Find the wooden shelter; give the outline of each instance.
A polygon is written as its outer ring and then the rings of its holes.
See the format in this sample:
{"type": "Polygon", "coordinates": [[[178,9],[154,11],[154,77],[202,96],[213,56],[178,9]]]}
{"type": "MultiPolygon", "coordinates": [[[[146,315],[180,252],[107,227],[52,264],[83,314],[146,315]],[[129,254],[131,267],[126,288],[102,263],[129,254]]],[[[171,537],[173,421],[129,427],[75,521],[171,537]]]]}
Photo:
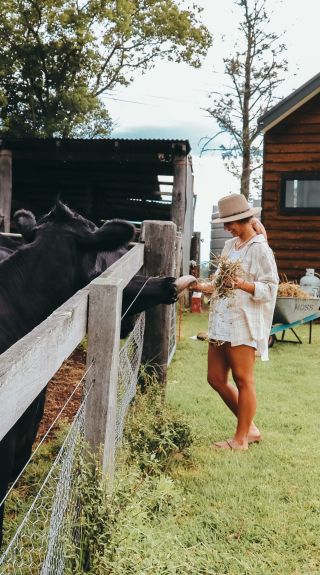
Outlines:
{"type": "Polygon", "coordinates": [[[75,210],[99,224],[106,219],[117,218],[127,219],[139,225],[143,220],[162,220],[173,221],[182,235],[182,273],[189,273],[190,249],[193,230],[195,199],[193,188],[192,162],[190,155],[190,145],[187,140],[103,139],[91,140],[69,139],[22,139],[16,140],[3,138],[0,142],[0,230],[10,232],[10,219],[13,212],[20,208],[30,209],[38,216],[46,212],[53,204],[57,196],[75,210]]]}
{"type": "Polygon", "coordinates": [[[318,74],[271,109],[259,119],[259,125],[264,134],[264,163],[263,167],[262,218],[267,229],[269,242],[275,253],[279,271],[286,274],[289,279],[298,279],[305,274],[306,267],[320,269],[320,95],[320,74],[318,74]]]}

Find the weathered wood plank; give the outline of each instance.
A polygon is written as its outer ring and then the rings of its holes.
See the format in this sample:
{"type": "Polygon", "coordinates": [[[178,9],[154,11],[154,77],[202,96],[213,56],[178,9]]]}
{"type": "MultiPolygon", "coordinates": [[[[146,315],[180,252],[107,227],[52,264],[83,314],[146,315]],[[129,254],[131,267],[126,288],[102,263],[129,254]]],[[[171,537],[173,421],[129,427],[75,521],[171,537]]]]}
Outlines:
{"type": "MultiPolygon", "coordinates": [[[[114,282],[114,278],[121,278],[121,286],[126,286],[135,274],[139,271],[143,264],[144,260],[144,245],[141,243],[136,243],[130,250],[111,266],[100,275],[99,277],[103,279],[107,279],[114,282]]],[[[95,282],[97,280],[92,280],[95,282]]]]}
{"type": "Polygon", "coordinates": [[[303,220],[298,219],[287,215],[281,215],[275,210],[264,210],[264,220],[270,228],[277,229],[290,229],[298,231],[301,230],[309,230],[311,226],[316,225],[319,229],[320,223],[320,218],[313,217],[309,216],[303,220]]]}
{"type": "Polygon", "coordinates": [[[87,367],[92,366],[86,378],[86,387],[88,394],[85,410],[85,436],[93,450],[98,451],[101,445],[103,446],[103,470],[111,479],[114,467],[116,424],[117,390],[120,338],[121,309],[122,299],[122,279],[114,280],[99,278],[90,284],[88,334],[87,367]]]}
{"type": "Polygon", "coordinates": [[[313,152],[320,152],[320,136],[319,141],[311,143],[303,142],[296,142],[296,141],[281,143],[270,143],[268,146],[268,155],[270,154],[272,155],[276,153],[281,155],[280,157],[289,153],[292,154],[301,153],[303,154],[313,152]]]}
{"type": "MultiPolygon", "coordinates": [[[[150,276],[173,276],[175,269],[175,258],[176,226],[173,222],[151,221],[143,222],[142,239],[145,243],[145,253],[144,274],[150,276]]],[[[169,344],[169,331],[171,319],[171,310],[169,305],[159,305],[146,312],[146,323],[142,363],[148,363],[153,366],[157,373],[161,383],[165,384],[167,376],[167,368],[169,344]]]]}
{"type": "Polygon", "coordinates": [[[294,172],[292,171],[302,172],[306,171],[311,173],[312,171],[316,172],[320,172],[320,158],[318,162],[310,161],[306,161],[278,162],[270,162],[268,157],[266,157],[265,169],[265,173],[270,172],[276,172],[280,173],[285,172],[294,172]]]}
{"type": "Polygon", "coordinates": [[[305,246],[307,241],[309,246],[316,245],[319,251],[320,231],[320,227],[316,230],[309,229],[304,231],[296,230],[295,228],[289,229],[291,228],[282,229],[284,228],[276,229],[271,227],[268,231],[268,239],[277,240],[281,241],[286,240],[286,244],[291,241],[302,242],[305,246]]]}
{"type": "Polygon", "coordinates": [[[291,124],[281,125],[278,129],[274,129],[269,132],[268,137],[271,137],[284,134],[288,135],[301,134],[315,134],[313,133],[319,134],[319,124],[297,124],[293,123],[291,124]]]}
{"type": "Polygon", "coordinates": [[[12,198],[12,155],[11,151],[7,150],[0,150],[0,231],[10,232],[10,218],[12,198]]]}
{"type": "MultiPolygon", "coordinates": [[[[315,263],[309,267],[319,267],[320,261],[320,255],[318,251],[314,249],[306,252],[302,247],[300,243],[300,249],[287,249],[289,248],[284,249],[280,247],[276,250],[276,255],[277,259],[282,260],[294,260],[301,263],[302,262],[304,267],[308,267],[303,263],[307,260],[314,262],[315,263]]],[[[272,248],[275,249],[273,243],[272,241],[272,248]]]]}
{"type": "MultiPolygon", "coordinates": [[[[283,257],[277,253],[275,253],[275,257],[279,271],[282,271],[283,269],[293,267],[291,268],[295,270],[299,270],[304,273],[307,268],[316,268],[320,266],[315,265],[314,260],[310,258],[298,259],[294,257],[291,258],[287,257],[283,257]]],[[[303,273],[300,275],[304,275],[303,273]]]]}
{"type": "Polygon", "coordinates": [[[315,133],[303,132],[302,133],[298,131],[294,133],[292,131],[289,135],[286,130],[286,132],[282,134],[270,136],[266,137],[266,144],[268,147],[275,144],[289,145],[294,144],[313,143],[320,144],[320,131],[318,128],[315,133]]]}
{"type": "Polygon", "coordinates": [[[112,478],[114,466],[116,423],[117,393],[119,354],[122,295],[123,289],[140,269],[143,263],[144,255],[144,247],[141,243],[135,245],[131,250],[104,272],[89,285],[89,308],[88,331],[87,369],[91,368],[86,377],[86,389],[90,391],[86,402],[85,415],[85,430],[86,438],[94,451],[98,451],[100,446],[103,445],[103,472],[112,478]]]}
{"type": "Polygon", "coordinates": [[[272,163],[270,162],[279,163],[285,163],[294,162],[292,163],[301,162],[308,162],[318,164],[320,165],[320,152],[310,152],[306,151],[305,153],[291,153],[289,149],[288,152],[280,154],[269,153],[269,152],[265,155],[266,163],[272,163]]]}
{"type": "Polygon", "coordinates": [[[0,376],[0,438],[1,440],[37,396],[64,361],[81,341],[86,334],[87,320],[88,288],[83,288],[53,313],[43,322],[1,355],[0,376]]]}
{"type": "Polygon", "coordinates": [[[183,156],[174,156],[173,171],[174,175],[173,184],[172,195],[171,218],[176,225],[179,232],[184,230],[186,206],[186,194],[187,172],[187,158],[184,154],[183,156]]]}

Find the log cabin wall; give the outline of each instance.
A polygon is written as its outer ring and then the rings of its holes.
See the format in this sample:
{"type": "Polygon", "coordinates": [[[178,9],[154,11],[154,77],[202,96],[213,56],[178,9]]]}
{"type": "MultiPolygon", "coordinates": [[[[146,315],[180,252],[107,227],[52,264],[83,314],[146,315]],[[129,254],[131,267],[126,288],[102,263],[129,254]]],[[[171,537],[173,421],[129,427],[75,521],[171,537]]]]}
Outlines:
{"type": "MultiPolygon", "coordinates": [[[[264,140],[264,166],[263,170],[262,219],[268,233],[269,244],[274,251],[278,267],[279,273],[284,274],[290,279],[298,280],[304,275],[306,268],[315,268],[319,273],[320,269],[320,207],[312,210],[295,209],[290,213],[283,208],[284,182],[285,177],[309,179],[319,179],[319,195],[320,193],[320,93],[265,133],[264,140]]],[[[320,206],[320,197],[316,204],[320,206]]]]}

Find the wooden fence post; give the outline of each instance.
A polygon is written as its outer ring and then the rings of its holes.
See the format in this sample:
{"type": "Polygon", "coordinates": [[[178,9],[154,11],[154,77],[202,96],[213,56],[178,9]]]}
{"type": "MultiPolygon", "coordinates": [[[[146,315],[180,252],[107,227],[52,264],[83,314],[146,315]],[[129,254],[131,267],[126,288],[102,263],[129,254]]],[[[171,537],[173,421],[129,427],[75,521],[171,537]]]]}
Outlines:
{"type": "Polygon", "coordinates": [[[6,232],[10,232],[10,216],[11,212],[12,190],[12,155],[11,151],[7,150],[0,150],[0,231],[6,232]]]}
{"type": "Polygon", "coordinates": [[[103,444],[103,471],[112,479],[115,450],[116,416],[116,405],[119,355],[122,294],[121,280],[110,283],[100,277],[90,284],[88,330],[87,369],[92,365],[86,379],[86,388],[90,391],[86,400],[85,427],[85,437],[95,452],[103,444]]]}
{"type": "MultiPolygon", "coordinates": [[[[147,276],[174,276],[176,272],[176,225],[172,222],[147,220],[143,222],[141,238],[145,245],[143,274],[147,276]]],[[[142,359],[142,363],[149,365],[156,370],[160,383],[165,384],[167,379],[167,367],[169,351],[169,334],[171,319],[171,308],[167,305],[159,305],[146,312],[146,323],[142,359]]]]}
{"type": "Polygon", "coordinates": [[[122,290],[141,267],[143,263],[143,246],[138,244],[124,256],[90,284],[89,299],[88,338],[86,387],[88,394],[85,410],[85,436],[91,447],[96,452],[102,444],[103,471],[112,479],[114,467],[116,427],[117,392],[120,339],[120,333],[122,298],[122,290]]]}

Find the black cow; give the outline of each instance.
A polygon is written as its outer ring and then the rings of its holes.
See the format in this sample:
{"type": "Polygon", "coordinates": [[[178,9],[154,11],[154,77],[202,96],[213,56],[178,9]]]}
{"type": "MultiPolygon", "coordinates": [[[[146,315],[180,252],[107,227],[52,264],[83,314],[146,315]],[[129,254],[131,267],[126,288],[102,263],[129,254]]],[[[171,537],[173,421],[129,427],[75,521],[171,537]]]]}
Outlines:
{"type": "MultiPolygon", "coordinates": [[[[127,244],[135,238],[135,228],[127,221],[113,220],[98,228],[91,222],[58,202],[49,213],[37,222],[31,212],[19,210],[14,217],[17,226],[27,242],[9,257],[0,262],[0,354],[30,331],[77,291],[86,285],[125,253],[127,244]]],[[[45,389],[33,402],[0,443],[0,501],[5,496],[9,481],[15,478],[28,460],[43,412],[45,396],[45,389]]],[[[185,287],[193,278],[189,276],[185,278],[151,278],[128,312],[130,316],[160,303],[172,304],[176,300],[179,289],[185,287]]],[[[124,314],[147,279],[141,276],[135,276],[124,291],[123,303],[124,314]]],[[[2,535],[3,507],[1,507],[0,530],[2,535]]]]}
{"type": "Polygon", "coordinates": [[[11,255],[17,248],[21,246],[21,242],[9,236],[3,235],[5,234],[0,233],[0,261],[4,260],[5,259],[11,255]]]}

